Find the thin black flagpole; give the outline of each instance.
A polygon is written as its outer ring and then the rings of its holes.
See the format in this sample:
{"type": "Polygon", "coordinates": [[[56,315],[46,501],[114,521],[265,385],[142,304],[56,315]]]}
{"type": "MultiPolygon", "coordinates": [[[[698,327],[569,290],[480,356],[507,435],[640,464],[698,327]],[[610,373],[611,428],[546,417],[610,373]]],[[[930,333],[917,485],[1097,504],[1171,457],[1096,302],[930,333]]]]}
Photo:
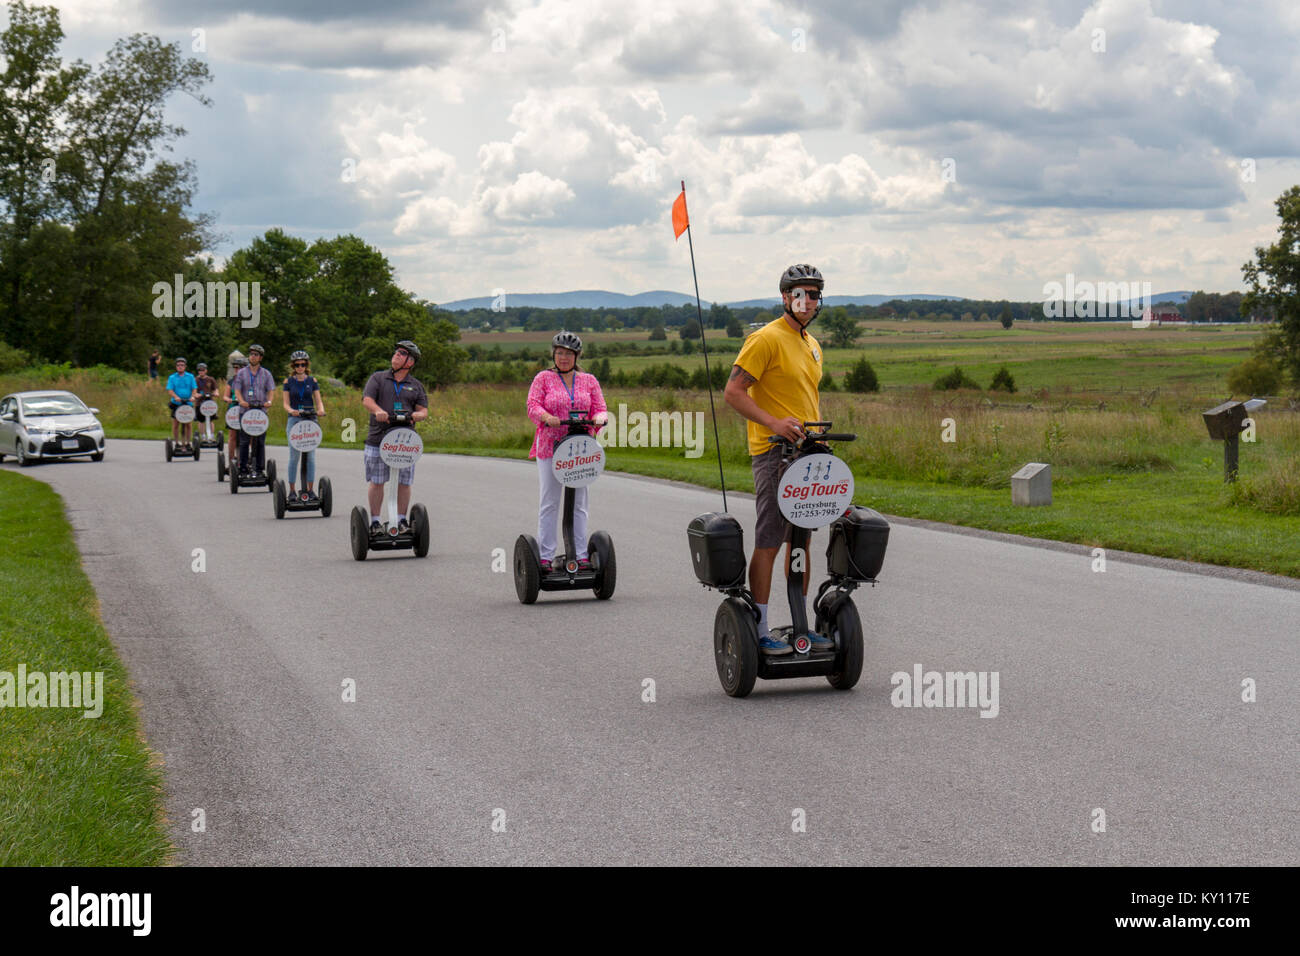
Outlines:
{"type": "MultiPolygon", "coordinates": [[[[693,243],[689,221],[689,213],[687,209],[687,224],[686,231],[688,238],[700,330],[702,348],[706,372],[706,382],[708,389],[718,463],[724,513],[728,511],[726,496],[726,491],[716,413],[713,396],[708,354],[696,268],[693,251],[693,243]]],[[[682,195],[685,196],[685,182],[681,180],[682,195]]]]}

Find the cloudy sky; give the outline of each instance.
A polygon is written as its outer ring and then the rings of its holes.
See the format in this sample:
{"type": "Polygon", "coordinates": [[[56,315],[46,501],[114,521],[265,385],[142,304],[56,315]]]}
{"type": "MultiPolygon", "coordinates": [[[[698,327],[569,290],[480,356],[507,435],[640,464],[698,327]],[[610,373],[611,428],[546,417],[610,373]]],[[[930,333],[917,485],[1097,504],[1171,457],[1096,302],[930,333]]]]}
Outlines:
{"type": "Polygon", "coordinates": [[[1241,288],[1240,265],[1277,230],[1273,200],[1300,177],[1300,6],[1289,0],[1231,3],[1218,0],[919,0],[828,0],[811,4],[773,0],[437,0],[69,0],[60,3],[67,58],[98,59],[118,35],[153,32],[211,66],[210,109],[178,96],[171,115],[190,131],[176,150],[198,162],[198,209],[214,213],[223,238],[218,259],[276,225],[307,239],[353,232],[386,252],[403,286],[435,302],[488,294],[598,288],[624,292],[691,289],[687,241],[673,242],[668,208],[686,179],[703,298],[723,300],[773,295],[780,271],[794,260],[818,264],[834,294],[930,292],[1033,300],[1051,280],[1151,281],[1153,290],[1241,288]]]}

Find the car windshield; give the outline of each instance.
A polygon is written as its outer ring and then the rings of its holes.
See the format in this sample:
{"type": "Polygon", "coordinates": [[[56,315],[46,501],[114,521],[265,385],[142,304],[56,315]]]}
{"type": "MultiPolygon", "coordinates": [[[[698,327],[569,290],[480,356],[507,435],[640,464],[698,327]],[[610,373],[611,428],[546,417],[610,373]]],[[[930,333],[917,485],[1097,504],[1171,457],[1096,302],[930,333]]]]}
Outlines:
{"type": "Polygon", "coordinates": [[[43,396],[23,398],[22,403],[23,414],[27,417],[34,417],[88,414],[88,410],[80,400],[70,396],[43,396]]]}

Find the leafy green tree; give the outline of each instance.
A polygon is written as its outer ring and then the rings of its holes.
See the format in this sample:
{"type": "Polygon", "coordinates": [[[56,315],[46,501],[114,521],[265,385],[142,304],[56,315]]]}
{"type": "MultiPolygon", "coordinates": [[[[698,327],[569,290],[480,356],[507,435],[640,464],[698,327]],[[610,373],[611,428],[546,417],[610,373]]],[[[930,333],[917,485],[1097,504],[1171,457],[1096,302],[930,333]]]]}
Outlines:
{"type": "Polygon", "coordinates": [[[649,341],[663,341],[667,339],[666,331],[663,325],[659,324],[652,329],[649,335],[649,341]]]}
{"type": "Polygon", "coordinates": [[[848,348],[852,346],[858,335],[858,323],[843,306],[837,306],[820,319],[820,325],[829,334],[831,347],[848,348]]]}
{"type": "Polygon", "coordinates": [[[693,318],[682,326],[679,334],[681,339],[686,340],[694,340],[699,338],[701,334],[701,329],[699,321],[693,318]]]}
{"type": "Polygon", "coordinates": [[[1275,205],[1280,221],[1278,240],[1270,246],[1255,248],[1255,261],[1242,264],[1243,276],[1248,288],[1240,307],[1241,314],[1248,315],[1260,309],[1269,312],[1276,318],[1277,326],[1266,334],[1260,343],[1261,353],[1271,357],[1290,377],[1293,384],[1300,386],[1300,186],[1292,186],[1276,200],[1275,205]]]}
{"type": "Polygon", "coordinates": [[[936,379],[932,387],[937,390],[947,390],[966,389],[981,390],[979,385],[959,367],[955,367],[952,371],[936,379]]]}
{"type": "Polygon", "coordinates": [[[740,320],[733,315],[729,320],[726,326],[726,335],[730,338],[740,338],[744,336],[744,328],[740,320]]]}
{"type": "Polygon", "coordinates": [[[1000,315],[1000,321],[1003,328],[1008,329],[1012,328],[1014,323],[1014,318],[1009,306],[1004,306],[1000,315]]]}
{"type": "Polygon", "coordinates": [[[1227,379],[1227,386],[1233,395],[1259,396],[1276,394],[1282,380],[1282,371],[1270,356],[1258,353],[1230,370],[1227,379]]]}
{"type": "Polygon", "coordinates": [[[1006,366],[1002,366],[995,374],[990,385],[990,390],[1003,390],[1009,393],[1015,393],[1017,390],[1013,377],[1006,366]]]}

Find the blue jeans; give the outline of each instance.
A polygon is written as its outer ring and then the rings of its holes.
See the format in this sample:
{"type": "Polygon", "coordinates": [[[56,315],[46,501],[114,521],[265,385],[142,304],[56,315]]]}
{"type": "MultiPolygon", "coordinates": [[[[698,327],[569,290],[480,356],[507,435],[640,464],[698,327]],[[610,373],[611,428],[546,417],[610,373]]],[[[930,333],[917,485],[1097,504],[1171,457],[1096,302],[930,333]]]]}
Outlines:
{"type": "MultiPolygon", "coordinates": [[[[313,484],[315,480],[315,452],[300,452],[290,445],[290,453],[288,471],[288,483],[296,488],[299,483],[299,455],[306,455],[306,464],[307,484],[313,484]]],[[[286,436],[287,438],[289,429],[301,419],[289,415],[289,421],[286,426],[286,436]]]]}

